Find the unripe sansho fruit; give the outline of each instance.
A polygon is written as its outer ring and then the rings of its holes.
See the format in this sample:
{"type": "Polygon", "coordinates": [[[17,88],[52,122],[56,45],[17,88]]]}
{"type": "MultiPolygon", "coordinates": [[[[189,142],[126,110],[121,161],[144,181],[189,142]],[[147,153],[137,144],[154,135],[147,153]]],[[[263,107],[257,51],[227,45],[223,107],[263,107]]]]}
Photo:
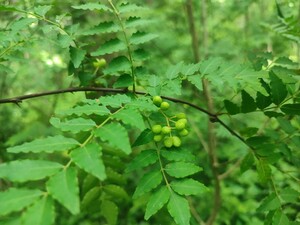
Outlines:
{"type": "Polygon", "coordinates": [[[178,130],[182,130],[186,127],[186,123],[183,121],[182,120],[184,119],[179,119],[181,120],[178,120],[175,124],[176,129],[178,130]]]}
{"type": "Polygon", "coordinates": [[[176,117],[179,119],[185,119],[186,118],[186,114],[184,113],[180,113],[176,114],[176,117]]]}
{"type": "Polygon", "coordinates": [[[181,145],[181,139],[179,137],[175,136],[172,137],[173,141],[173,145],[176,147],[180,147],[181,145]]]}
{"type": "Polygon", "coordinates": [[[155,142],[160,142],[162,140],[163,136],[161,135],[155,135],[153,139],[155,142]]]}
{"type": "Polygon", "coordinates": [[[166,137],[164,140],[164,146],[167,148],[171,148],[173,145],[173,138],[171,137],[166,137]]]}
{"type": "Polygon", "coordinates": [[[162,102],[162,98],[159,96],[154,96],[152,100],[153,100],[153,102],[156,106],[160,107],[160,106],[162,102]]]}
{"type": "Polygon", "coordinates": [[[157,134],[161,133],[162,127],[161,125],[154,125],[152,128],[152,132],[156,134],[157,134]]]}
{"type": "Polygon", "coordinates": [[[105,59],[103,58],[99,59],[96,59],[95,63],[94,61],[93,63],[94,67],[99,68],[105,67],[107,63],[105,59]]]}
{"type": "Polygon", "coordinates": [[[184,129],[180,131],[179,134],[181,136],[187,136],[189,132],[188,131],[187,129],[184,129]]]}
{"type": "Polygon", "coordinates": [[[166,110],[169,109],[170,106],[168,102],[162,102],[160,106],[160,107],[162,110],[166,110]]]}
{"type": "Polygon", "coordinates": [[[170,134],[171,132],[171,127],[165,126],[163,128],[162,126],[161,132],[164,134],[170,134]]]}

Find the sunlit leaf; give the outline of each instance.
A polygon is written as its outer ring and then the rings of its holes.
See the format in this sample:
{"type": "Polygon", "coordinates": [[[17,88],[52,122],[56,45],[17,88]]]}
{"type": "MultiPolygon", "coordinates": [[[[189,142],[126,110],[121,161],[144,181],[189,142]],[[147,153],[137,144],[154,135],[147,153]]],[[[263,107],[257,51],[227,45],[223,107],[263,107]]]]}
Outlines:
{"type": "Polygon", "coordinates": [[[112,10],[103,4],[95,3],[88,3],[84,4],[75,6],[72,6],[72,8],[86,10],[97,10],[110,11],[112,10]]]}
{"type": "Polygon", "coordinates": [[[167,207],[170,214],[178,225],[186,225],[190,224],[190,219],[191,215],[190,214],[190,210],[188,202],[185,198],[173,192],[172,191],[168,205],[168,207],[167,207]]]}
{"type": "Polygon", "coordinates": [[[53,117],[50,119],[50,123],[55,127],[62,130],[63,131],[68,131],[74,133],[78,133],[84,131],[88,131],[95,127],[96,127],[96,123],[92,120],[91,119],[77,118],[64,121],[61,121],[59,118],[53,117]]]}
{"type": "Polygon", "coordinates": [[[60,163],[55,162],[40,160],[22,160],[18,161],[12,161],[8,163],[6,163],[0,164],[0,178],[5,178],[11,181],[19,182],[23,182],[33,180],[39,180],[52,175],[56,173],[63,168],[63,165],[59,164],[60,163]]]}
{"type": "Polygon", "coordinates": [[[92,143],[83,147],[73,150],[70,155],[72,160],[81,168],[87,172],[90,173],[101,180],[103,180],[106,178],[105,167],[101,158],[102,152],[102,148],[101,146],[94,143],[92,143]]]}
{"type": "Polygon", "coordinates": [[[208,191],[208,188],[203,184],[193,179],[185,179],[183,180],[176,180],[171,182],[170,184],[173,190],[179,194],[182,195],[197,195],[202,194],[208,191]]]}
{"type": "Polygon", "coordinates": [[[126,172],[131,172],[131,171],[143,168],[155,163],[158,159],[157,153],[156,150],[152,149],[148,150],[145,150],[138,154],[128,165],[126,169],[126,172]]]}
{"type": "Polygon", "coordinates": [[[141,114],[137,111],[133,109],[129,108],[125,108],[125,109],[115,114],[114,114],[113,118],[115,118],[122,121],[125,124],[133,126],[140,129],[141,130],[145,129],[145,126],[143,118],[141,114]]]}
{"type": "Polygon", "coordinates": [[[12,212],[20,211],[21,210],[26,207],[30,205],[34,202],[44,194],[42,191],[35,189],[21,189],[11,188],[6,191],[2,192],[0,192],[0,215],[6,215],[12,212]]]}
{"type": "Polygon", "coordinates": [[[57,151],[65,151],[71,149],[80,145],[80,143],[75,140],[76,139],[68,138],[60,135],[56,135],[58,136],[49,137],[42,139],[38,139],[31,142],[16,146],[8,148],[7,151],[11,153],[19,153],[21,152],[25,153],[32,152],[34,153],[45,152],[49,153],[57,151]]]}
{"type": "Polygon", "coordinates": [[[202,171],[202,168],[192,163],[184,162],[173,162],[175,163],[170,163],[166,165],[165,170],[169,175],[177,178],[181,178],[197,173],[197,172],[202,171]]]}
{"type": "Polygon", "coordinates": [[[79,191],[77,175],[75,168],[69,167],[50,178],[46,185],[48,191],[51,196],[59,202],[65,207],[73,214],[77,214],[80,212],[79,203],[79,191]]]}
{"type": "Polygon", "coordinates": [[[25,211],[22,216],[22,225],[33,225],[31,224],[40,225],[50,225],[54,224],[55,218],[54,204],[52,199],[49,197],[43,197],[43,198],[39,200],[36,202],[25,211]]]}
{"type": "Polygon", "coordinates": [[[127,131],[123,126],[117,123],[111,123],[103,126],[95,130],[95,135],[101,139],[103,141],[107,141],[109,145],[110,145],[117,148],[127,154],[131,154],[131,148],[127,131]]]}
{"type": "Polygon", "coordinates": [[[111,54],[112,53],[121,51],[126,49],[127,48],[126,44],[122,41],[116,38],[117,39],[112,39],[106,42],[102,45],[99,48],[99,49],[91,53],[92,56],[99,56],[107,54],[111,54]]]}

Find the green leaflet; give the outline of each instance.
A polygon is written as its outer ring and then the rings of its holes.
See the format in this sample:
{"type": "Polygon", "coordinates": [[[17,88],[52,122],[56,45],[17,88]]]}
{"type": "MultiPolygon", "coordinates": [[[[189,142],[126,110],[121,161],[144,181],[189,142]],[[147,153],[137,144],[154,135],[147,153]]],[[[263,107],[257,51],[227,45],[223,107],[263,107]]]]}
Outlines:
{"type": "Polygon", "coordinates": [[[49,137],[42,139],[38,139],[28,143],[25,143],[21,145],[8,148],[7,151],[10,153],[19,153],[21,152],[26,153],[30,152],[37,153],[44,152],[51,153],[57,151],[66,151],[80,145],[81,144],[74,139],[64,137],[60,135],[56,135],[58,136],[49,137]]]}
{"type": "Polygon", "coordinates": [[[241,108],[236,104],[228,100],[224,100],[224,105],[227,111],[230,115],[235,115],[241,112],[241,108]]]}
{"type": "Polygon", "coordinates": [[[19,161],[12,161],[8,163],[6,163],[0,164],[0,178],[5,178],[11,181],[18,182],[24,182],[34,180],[39,180],[52,175],[56,173],[64,167],[60,164],[55,162],[40,160],[21,160],[19,161]]]}
{"type": "Polygon", "coordinates": [[[137,111],[133,109],[129,108],[126,108],[113,115],[113,118],[119,119],[120,120],[125,124],[133,126],[140,129],[140,130],[144,130],[145,128],[145,124],[142,115],[137,111]]]}
{"type": "Polygon", "coordinates": [[[296,104],[298,103],[294,104],[285,104],[279,109],[283,112],[289,115],[300,115],[300,104],[296,104]]]}
{"type": "Polygon", "coordinates": [[[90,10],[96,10],[111,11],[111,9],[106,6],[102,4],[96,3],[88,3],[86,4],[85,4],[74,6],[71,7],[75,9],[90,10]]]}
{"type": "Polygon", "coordinates": [[[11,188],[4,192],[0,192],[0,215],[6,215],[12,212],[20,211],[21,210],[27,206],[32,204],[34,202],[44,194],[42,191],[35,189],[21,189],[11,188]]]}
{"type": "Polygon", "coordinates": [[[271,93],[272,100],[274,104],[278,105],[284,100],[288,93],[287,90],[286,86],[282,81],[282,80],[277,77],[274,72],[271,71],[269,74],[271,82],[270,81],[271,93]]]}
{"type": "Polygon", "coordinates": [[[258,174],[258,175],[260,182],[265,183],[269,181],[271,174],[271,169],[268,164],[265,160],[259,159],[260,160],[256,160],[256,166],[258,174]]]}
{"type": "Polygon", "coordinates": [[[105,21],[83,32],[83,35],[91,35],[107,33],[112,33],[117,32],[121,30],[120,26],[111,21],[105,21]]]}
{"type": "Polygon", "coordinates": [[[129,107],[133,109],[136,109],[142,112],[154,112],[158,110],[158,109],[153,103],[151,99],[152,98],[146,97],[140,97],[136,99],[135,99],[131,102],[126,105],[126,107],[129,107]]]}
{"type": "Polygon", "coordinates": [[[73,64],[75,68],[78,68],[81,64],[85,56],[86,52],[86,51],[81,49],[70,46],[69,50],[70,54],[70,57],[73,64]]]}
{"type": "Polygon", "coordinates": [[[108,69],[107,67],[104,71],[103,69],[104,74],[113,75],[117,75],[121,74],[125,72],[130,73],[131,71],[131,64],[127,57],[123,56],[121,56],[114,58],[109,64],[108,69]]]}
{"type": "Polygon", "coordinates": [[[131,154],[131,148],[127,131],[124,127],[117,123],[111,123],[99,128],[94,131],[95,132],[95,136],[99,137],[102,141],[107,141],[109,145],[110,145],[117,148],[127,154],[131,154]]]}
{"type": "Polygon", "coordinates": [[[153,139],[153,132],[148,128],[146,129],[140,134],[132,145],[132,147],[134,147],[146,144],[152,141],[153,139]]]}
{"type": "Polygon", "coordinates": [[[181,195],[197,195],[202,194],[208,191],[208,188],[203,184],[193,179],[186,179],[182,180],[178,180],[172,181],[170,185],[174,191],[181,195]]]}
{"type": "Polygon", "coordinates": [[[133,34],[130,39],[130,44],[135,45],[137,45],[145,43],[150,41],[158,37],[158,35],[149,33],[139,32],[137,32],[133,34]]]}
{"type": "Polygon", "coordinates": [[[287,188],[283,189],[280,193],[280,196],[285,203],[295,203],[299,202],[300,194],[299,192],[291,188],[287,188]]]}
{"type": "Polygon", "coordinates": [[[104,180],[106,178],[105,167],[101,158],[102,153],[102,149],[101,146],[94,143],[92,143],[82,147],[80,147],[72,151],[70,155],[72,160],[82,169],[100,179],[100,180],[104,180]]]}
{"type": "Polygon", "coordinates": [[[277,209],[281,206],[281,203],[279,199],[276,195],[277,194],[273,193],[271,194],[263,200],[261,204],[257,210],[257,211],[262,212],[269,211],[277,209]]]}
{"type": "Polygon", "coordinates": [[[89,105],[85,104],[87,105],[77,106],[76,107],[66,110],[57,112],[58,115],[68,116],[69,115],[75,115],[79,116],[84,115],[93,115],[91,114],[98,115],[104,115],[102,116],[109,115],[110,113],[110,111],[104,106],[100,106],[96,104],[92,105],[89,105]]]}
{"type": "Polygon", "coordinates": [[[96,127],[96,123],[92,120],[90,119],[78,118],[67,120],[63,122],[58,118],[53,117],[50,119],[50,123],[55,127],[63,131],[68,131],[74,133],[78,133],[84,131],[88,131],[95,127],[96,127]]]}
{"type": "Polygon", "coordinates": [[[149,24],[155,22],[153,21],[148,19],[144,19],[137,17],[132,17],[128,18],[125,22],[125,27],[126,29],[130,28],[143,27],[149,25],[149,24]]]}
{"type": "Polygon", "coordinates": [[[182,162],[173,162],[175,163],[170,163],[166,165],[165,170],[169,175],[178,178],[182,178],[191,175],[200,171],[202,171],[202,168],[192,163],[182,162]]]}
{"type": "Polygon", "coordinates": [[[146,210],[144,218],[147,220],[153,215],[157,213],[157,211],[161,209],[168,201],[170,197],[170,191],[166,186],[162,186],[159,190],[153,193],[152,194],[147,204],[146,210]]]}
{"type": "Polygon", "coordinates": [[[45,16],[46,14],[52,7],[51,5],[38,5],[40,6],[34,7],[34,12],[39,15],[41,16],[45,16]]]}
{"type": "Polygon", "coordinates": [[[104,43],[100,48],[90,54],[93,56],[99,56],[107,54],[109,54],[121,51],[126,50],[127,47],[125,43],[120,40],[116,38],[114,39],[112,39],[104,43]]]}
{"type": "Polygon", "coordinates": [[[138,6],[135,4],[125,4],[127,3],[119,5],[119,13],[121,13],[121,14],[133,12],[145,10],[148,8],[144,7],[138,6]]]}
{"type": "Polygon", "coordinates": [[[275,213],[273,217],[273,221],[272,225],[286,225],[290,224],[290,222],[288,218],[281,210],[282,209],[278,209],[275,213]]]}
{"type": "Polygon", "coordinates": [[[243,173],[248,170],[253,166],[255,162],[255,157],[254,159],[253,153],[249,152],[243,159],[241,163],[240,169],[241,173],[243,173]]]}
{"type": "Polygon", "coordinates": [[[46,185],[48,191],[51,196],[59,202],[65,207],[73,214],[77,214],[80,212],[79,205],[79,191],[77,175],[76,169],[71,167],[69,167],[50,178],[46,185]]]}
{"type": "Polygon", "coordinates": [[[188,201],[183,197],[173,192],[172,191],[169,202],[167,207],[170,214],[174,219],[177,225],[189,225],[190,223],[190,216],[191,218],[190,211],[188,201]]]}
{"type": "Polygon", "coordinates": [[[187,77],[187,80],[192,84],[200,91],[204,90],[203,89],[201,76],[198,74],[194,75],[192,75],[187,77]]]}
{"type": "Polygon", "coordinates": [[[94,187],[87,192],[84,196],[81,202],[81,208],[83,209],[87,209],[88,211],[89,207],[93,204],[93,201],[97,201],[95,200],[101,196],[101,187],[97,186],[94,187]]]}
{"type": "Polygon", "coordinates": [[[174,80],[169,80],[164,83],[162,90],[163,90],[162,93],[164,95],[181,95],[182,86],[181,81],[180,79],[172,79],[174,80]]]}
{"type": "Polygon", "coordinates": [[[181,148],[179,148],[175,150],[177,151],[161,150],[160,152],[162,156],[163,157],[168,160],[171,161],[180,161],[191,162],[195,162],[196,158],[190,151],[185,150],[181,148]]]}
{"type": "Polygon", "coordinates": [[[134,158],[128,165],[126,169],[126,172],[131,172],[131,171],[143,168],[155,163],[156,162],[158,161],[158,158],[156,150],[152,149],[148,150],[145,150],[143,151],[134,158]]]}
{"type": "Polygon", "coordinates": [[[160,184],[162,180],[162,176],[161,171],[151,171],[143,176],[140,180],[136,189],[133,195],[133,198],[137,198],[141,196],[146,193],[155,188],[160,184]]]}
{"type": "Polygon", "coordinates": [[[54,206],[52,198],[48,197],[43,197],[37,201],[24,212],[21,219],[22,221],[22,225],[33,225],[31,224],[40,225],[50,225],[54,224],[55,219],[55,215],[54,206]]]}
{"type": "Polygon", "coordinates": [[[103,188],[104,191],[108,194],[115,198],[120,200],[121,199],[128,200],[129,198],[129,197],[126,191],[120,186],[112,184],[108,184],[110,185],[105,185],[103,188]]]}
{"type": "Polygon", "coordinates": [[[270,105],[272,102],[271,96],[266,96],[259,92],[257,92],[256,101],[257,106],[259,109],[263,109],[270,105]]]}
{"type": "Polygon", "coordinates": [[[124,104],[130,103],[131,102],[131,98],[129,96],[125,95],[117,94],[118,95],[107,96],[103,96],[99,98],[99,102],[103,105],[105,106],[109,106],[114,108],[118,108],[122,106],[124,104]]]}
{"type": "Polygon", "coordinates": [[[114,202],[107,200],[103,200],[101,204],[101,213],[105,218],[107,222],[109,225],[113,225],[117,224],[118,214],[119,212],[118,207],[114,202]]]}
{"type": "Polygon", "coordinates": [[[254,100],[246,91],[242,90],[241,95],[242,93],[242,97],[241,112],[243,113],[247,113],[255,111],[257,106],[256,105],[255,101],[254,100]]]}

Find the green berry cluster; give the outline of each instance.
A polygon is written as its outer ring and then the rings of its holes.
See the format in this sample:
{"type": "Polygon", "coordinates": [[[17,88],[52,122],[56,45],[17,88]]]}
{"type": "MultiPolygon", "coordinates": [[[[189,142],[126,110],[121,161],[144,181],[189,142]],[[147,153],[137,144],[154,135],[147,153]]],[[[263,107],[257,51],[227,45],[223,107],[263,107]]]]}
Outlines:
{"type": "MultiPolygon", "coordinates": [[[[187,136],[189,132],[186,128],[187,124],[187,121],[185,113],[179,113],[174,116],[169,117],[163,112],[162,111],[163,114],[166,118],[166,124],[164,125],[157,124],[152,126],[152,131],[154,135],[154,141],[158,143],[158,142],[162,142],[165,147],[167,148],[176,147],[180,147],[182,142],[180,137],[182,137],[187,136]]],[[[153,100],[153,103],[163,111],[166,111],[170,106],[168,102],[163,101],[161,97],[159,96],[154,96],[152,100],[153,100]]]]}

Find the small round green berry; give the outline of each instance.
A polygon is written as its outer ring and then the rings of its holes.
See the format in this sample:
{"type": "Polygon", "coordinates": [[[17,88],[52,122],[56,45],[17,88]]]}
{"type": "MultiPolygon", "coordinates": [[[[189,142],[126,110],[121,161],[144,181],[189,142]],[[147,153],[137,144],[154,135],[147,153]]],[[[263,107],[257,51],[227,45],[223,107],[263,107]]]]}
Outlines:
{"type": "Polygon", "coordinates": [[[176,147],[180,147],[181,145],[181,139],[179,137],[175,136],[172,137],[173,141],[173,145],[176,147]]]}
{"type": "Polygon", "coordinates": [[[170,106],[168,102],[162,102],[160,106],[161,110],[168,110],[170,106]]]}
{"type": "Polygon", "coordinates": [[[175,115],[177,116],[176,117],[179,119],[186,119],[186,114],[184,113],[179,113],[175,115]]]}
{"type": "Polygon", "coordinates": [[[96,68],[101,68],[105,67],[107,63],[105,59],[103,58],[99,59],[95,59],[97,60],[94,62],[93,61],[93,66],[96,68]]]}
{"type": "Polygon", "coordinates": [[[171,148],[173,145],[173,138],[171,137],[166,137],[164,140],[164,146],[167,148],[171,148]]]}
{"type": "Polygon", "coordinates": [[[158,107],[160,107],[160,106],[162,102],[162,98],[159,96],[154,96],[152,99],[153,103],[158,107]]]}
{"type": "Polygon", "coordinates": [[[163,128],[162,126],[161,132],[164,134],[170,134],[171,132],[171,127],[165,126],[163,128]]]}
{"type": "Polygon", "coordinates": [[[186,123],[187,122],[181,121],[186,119],[182,119],[178,120],[175,124],[176,129],[178,130],[182,130],[186,127],[186,123]]]}
{"type": "Polygon", "coordinates": [[[180,131],[179,134],[181,136],[187,136],[189,132],[188,131],[187,129],[184,129],[180,131]]]}
{"type": "Polygon", "coordinates": [[[162,130],[162,126],[160,125],[156,125],[152,126],[152,132],[155,134],[160,134],[162,130]]]}
{"type": "Polygon", "coordinates": [[[161,135],[154,135],[153,140],[156,142],[160,142],[162,140],[163,136],[161,135]]]}

